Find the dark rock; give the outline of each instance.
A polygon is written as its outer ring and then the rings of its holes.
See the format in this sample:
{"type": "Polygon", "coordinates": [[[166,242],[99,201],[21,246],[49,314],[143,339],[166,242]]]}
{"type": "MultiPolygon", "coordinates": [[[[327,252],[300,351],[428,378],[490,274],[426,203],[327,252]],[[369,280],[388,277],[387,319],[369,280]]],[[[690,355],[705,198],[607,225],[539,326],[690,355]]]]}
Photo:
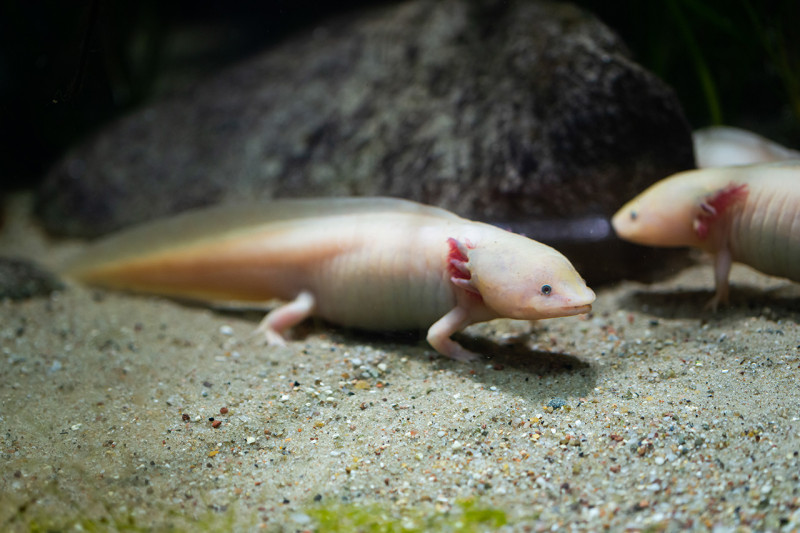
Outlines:
{"type": "Polygon", "coordinates": [[[67,155],[46,179],[40,192],[38,211],[50,232],[92,237],[140,221],[201,205],[262,197],[346,195],[395,195],[445,207],[462,215],[517,228],[534,222],[530,236],[557,246],[573,246],[570,256],[593,282],[644,272],[652,265],[630,264],[643,249],[621,244],[612,235],[607,220],[622,203],[658,179],[693,166],[691,134],[672,89],[631,61],[622,42],[593,16],[568,4],[497,0],[420,0],[328,22],[224,73],[179,98],[153,105],[119,122],[67,155]],[[574,233],[589,226],[592,233],[574,233]]]}
{"type": "Polygon", "coordinates": [[[0,257],[0,299],[21,300],[41,296],[46,296],[56,290],[63,288],[63,284],[58,280],[56,276],[27,260],[7,257],[0,257]]]}

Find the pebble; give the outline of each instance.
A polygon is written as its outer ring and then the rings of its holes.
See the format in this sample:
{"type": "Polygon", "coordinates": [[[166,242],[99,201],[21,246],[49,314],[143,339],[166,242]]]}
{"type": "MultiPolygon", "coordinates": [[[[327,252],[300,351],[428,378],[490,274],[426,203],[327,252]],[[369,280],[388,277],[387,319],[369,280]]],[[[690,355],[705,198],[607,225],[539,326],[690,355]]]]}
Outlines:
{"type": "Polygon", "coordinates": [[[291,520],[298,524],[303,525],[311,523],[311,517],[304,513],[292,513],[290,516],[291,520]]]}
{"type": "Polygon", "coordinates": [[[553,398],[548,402],[547,406],[555,410],[559,409],[567,404],[566,400],[562,398],[553,398]]]}

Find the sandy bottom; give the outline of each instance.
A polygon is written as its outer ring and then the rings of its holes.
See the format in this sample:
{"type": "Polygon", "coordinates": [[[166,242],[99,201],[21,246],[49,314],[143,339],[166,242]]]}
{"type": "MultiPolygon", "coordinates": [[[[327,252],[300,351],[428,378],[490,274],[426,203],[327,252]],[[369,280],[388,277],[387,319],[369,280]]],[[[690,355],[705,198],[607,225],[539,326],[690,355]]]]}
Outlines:
{"type": "MultiPolygon", "coordinates": [[[[483,530],[503,526],[510,530],[737,530],[800,529],[800,389],[800,286],[734,267],[732,304],[713,315],[702,308],[711,295],[712,273],[709,265],[696,265],[650,287],[627,282],[601,289],[592,315],[539,322],[497,321],[468,329],[463,344],[486,355],[484,362],[460,363],[444,359],[415,338],[369,336],[314,323],[301,327],[287,347],[268,347],[252,332],[261,317],[254,313],[224,313],[162,299],[100,291],[71,284],[51,297],[0,303],[0,458],[0,530],[60,529],[301,530],[398,529],[483,530]]],[[[0,242],[1,251],[49,262],[76,247],[46,242],[26,220],[27,201],[14,199],[0,242]]]]}

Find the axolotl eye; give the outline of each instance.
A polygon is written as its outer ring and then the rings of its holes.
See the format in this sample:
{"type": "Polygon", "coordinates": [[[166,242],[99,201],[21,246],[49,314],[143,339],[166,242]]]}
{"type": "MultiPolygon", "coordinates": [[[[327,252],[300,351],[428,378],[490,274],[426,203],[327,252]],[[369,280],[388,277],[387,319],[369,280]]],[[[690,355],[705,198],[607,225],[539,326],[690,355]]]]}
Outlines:
{"type": "Polygon", "coordinates": [[[631,212],[630,210],[630,218],[633,222],[634,221],[636,220],[638,215],[636,211],[632,210],[631,212]]]}
{"type": "Polygon", "coordinates": [[[540,288],[542,294],[546,296],[551,294],[552,290],[552,288],[550,285],[546,284],[540,288]]]}

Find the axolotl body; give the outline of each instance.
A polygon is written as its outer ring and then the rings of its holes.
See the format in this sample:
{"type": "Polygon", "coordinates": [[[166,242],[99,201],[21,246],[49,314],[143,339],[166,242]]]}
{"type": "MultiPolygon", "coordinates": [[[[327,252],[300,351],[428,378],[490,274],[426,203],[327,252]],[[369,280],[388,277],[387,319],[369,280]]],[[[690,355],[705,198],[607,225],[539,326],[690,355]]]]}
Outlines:
{"type": "Polygon", "coordinates": [[[656,183],[626,204],[613,216],[612,225],[621,238],[637,243],[654,246],[687,246],[702,249],[715,257],[715,294],[709,304],[713,309],[721,302],[726,302],[729,294],[729,274],[732,261],[741,262],[767,274],[800,281],[800,161],[786,161],[776,163],[710,168],[679,173],[656,183]]]}
{"type": "Polygon", "coordinates": [[[565,257],[546,245],[487,224],[470,221],[444,210],[403,200],[382,198],[287,200],[260,204],[200,209],[124,231],[92,245],[64,271],[68,276],[87,283],[117,289],[211,302],[262,302],[278,299],[288,302],[270,311],[259,328],[271,342],[283,342],[282,332],[310,316],[318,316],[333,323],[369,330],[427,329],[427,340],[438,352],[461,361],[477,357],[449,337],[470,324],[500,318],[539,319],[588,313],[595,296],[565,257]]]}

